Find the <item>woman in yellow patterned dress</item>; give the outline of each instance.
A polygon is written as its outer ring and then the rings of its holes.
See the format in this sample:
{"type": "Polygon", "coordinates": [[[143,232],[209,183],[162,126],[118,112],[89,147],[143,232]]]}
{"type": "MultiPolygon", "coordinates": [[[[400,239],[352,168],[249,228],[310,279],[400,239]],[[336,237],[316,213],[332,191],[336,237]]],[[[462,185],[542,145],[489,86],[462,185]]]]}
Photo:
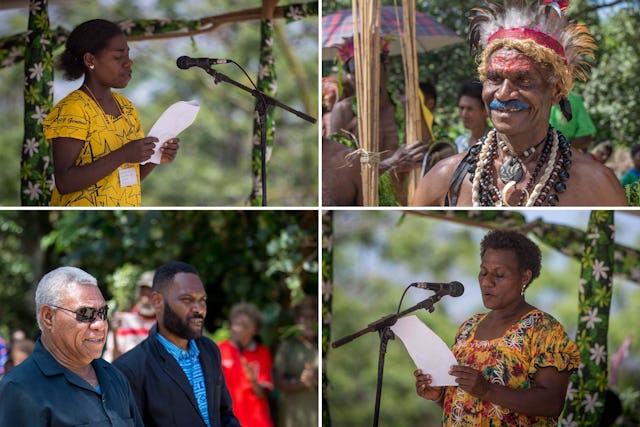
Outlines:
{"type": "Polygon", "coordinates": [[[481,263],[478,277],[483,303],[489,312],[472,316],[459,327],[452,350],[459,364],[451,367],[450,374],[456,377],[457,386],[441,387],[431,386],[431,376],[419,370],[415,371],[417,393],[426,399],[434,401],[443,408],[443,426],[537,426],[556,426],[558,418],[564,406],[570,372],[580,365],[580,356],[576,345],[567,335],[562,325],[550,315],[527,303],[524,296],[526,288],[540,274],[541,256],[538,246],[517,231],[493,231],[486,235],[481,243],[481,263]]]}
{"type": "MultiPolygon", "coordinates": [[[[51,202],[51,206],[141,206],[140,182],[156,167],[155,163],[139,164],[151,157],[157,138],[144,137],[137,111],[131,102],[124,96],[110,89],[126,87],[132,75],[132,64],[126,39],[120,27],[106,20],[96,19],[81,24],[72,31],[66,43],[66,47],[59,61],[59,67],[69,81],[85,76],[82,86],[61,100],[43,122],[45,137],[52,141],[55,184],[51,202]]],[[[163,163],[171,162],[175,158],[179,145],[179,139],[167,140],[161,147],[163,163]]]]}

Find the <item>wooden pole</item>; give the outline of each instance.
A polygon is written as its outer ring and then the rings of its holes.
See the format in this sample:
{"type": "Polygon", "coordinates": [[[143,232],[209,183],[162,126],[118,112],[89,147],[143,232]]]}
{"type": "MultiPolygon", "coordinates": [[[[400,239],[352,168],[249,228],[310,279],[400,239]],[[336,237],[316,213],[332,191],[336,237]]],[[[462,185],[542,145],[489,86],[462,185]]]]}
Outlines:
{"type": "Polygon", "coordinates": [[[379,121],[380,89],[380,0],[352,0],[352,11],[354,30],[354,55],[356,70],[356,94],[358,114],[357,118],[361,165],[361,171],[364,206],[378,206],[379,121]]]}
{"type": "MultiPolygon", "coordinates": [[[[406,144],[411,144],[422,140],[422,115],[420,103],[418,95],[419,85],[419,75],[417,55],[416,36],[416,16],[415,1],[411,0],[402,0],[403,24],[403,31],[401,39],[401,50],[405,81],[406,104],[405,109],[405,124],[406,144]]],[[[420,178],[420,170],[416,168],[409,173],[408,181],[407,202],[411,201],[420,178]]]]}

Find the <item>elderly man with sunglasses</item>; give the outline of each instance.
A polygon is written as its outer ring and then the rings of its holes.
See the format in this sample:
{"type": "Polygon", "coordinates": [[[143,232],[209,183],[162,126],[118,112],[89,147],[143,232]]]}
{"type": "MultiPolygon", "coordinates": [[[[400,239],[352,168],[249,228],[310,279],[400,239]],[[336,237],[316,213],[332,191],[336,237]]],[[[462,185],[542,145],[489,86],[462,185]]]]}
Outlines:
{"type": "Polygon", "coordinates": [[[11,426],[60,426],[81,425],[104,426],[143,426],[142,420],[137,409],[128,381],[118,370],[101,358],[108,327],[107,317],[108,307],[98,287],[96,279],[84,271],[74,267],[61,267],[46,274],[38,284],[35,295],[37,322],[42,333],[31,356],[9,373],[0,384],[0,427],[11,426]]]}

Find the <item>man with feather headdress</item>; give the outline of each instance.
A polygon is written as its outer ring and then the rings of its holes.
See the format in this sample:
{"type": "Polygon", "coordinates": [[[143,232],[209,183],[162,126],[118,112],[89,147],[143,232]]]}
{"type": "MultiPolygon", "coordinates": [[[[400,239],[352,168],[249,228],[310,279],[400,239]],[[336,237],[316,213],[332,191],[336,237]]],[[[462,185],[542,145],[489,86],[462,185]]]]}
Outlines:
{"type": "Polygon", "coordinates": [[[585,25],[568,22],[564,13],[569,1],[505,0],[501,3],[485,1],[485,7],[473,9],[477,14],[472,18],[469,37],[472,50],[479,52],[478,72],[483,84],[483,100],[495,128],[466,152],[448,158],[436,165],[421,181],[412,202],[414,206],[434,205],[457,206],[625,206],[627,202],[624,192],[612,171],[571,148],[563,135],[549,125],[550,108],[557,103],[568,117],[571,113],[567,97],[573,86],[574,78],[587,81],[589,68],[586,58],[592,57],[596,46],[585,25]]]}

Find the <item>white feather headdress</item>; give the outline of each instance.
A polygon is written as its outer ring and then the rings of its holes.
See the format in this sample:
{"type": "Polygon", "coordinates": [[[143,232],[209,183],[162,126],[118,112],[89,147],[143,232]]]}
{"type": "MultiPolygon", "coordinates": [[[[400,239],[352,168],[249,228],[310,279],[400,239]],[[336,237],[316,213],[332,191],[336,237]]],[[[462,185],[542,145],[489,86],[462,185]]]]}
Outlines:
{"type": "Polygon", "coordinates": [[[547,63],[553,67],[553,79],[558,79],[564,96],[572,89],[574,77],[585,82],[588,78],[590,65],[586,58],[594,58],[595,43],[586,25],[569,22],[563,12],[568,5],[568,1],[550,0],[537,1],[517,0],[505,0],[499,3],[493,1],[485,0],[485,7],[475,8],[476,15],[471,20],[469,34],[471,49],[480,53],[479,73],[482,80],[484,80],[487,58],[494,52],[503,47],[516,49],[538,62],[547,63]]]}

